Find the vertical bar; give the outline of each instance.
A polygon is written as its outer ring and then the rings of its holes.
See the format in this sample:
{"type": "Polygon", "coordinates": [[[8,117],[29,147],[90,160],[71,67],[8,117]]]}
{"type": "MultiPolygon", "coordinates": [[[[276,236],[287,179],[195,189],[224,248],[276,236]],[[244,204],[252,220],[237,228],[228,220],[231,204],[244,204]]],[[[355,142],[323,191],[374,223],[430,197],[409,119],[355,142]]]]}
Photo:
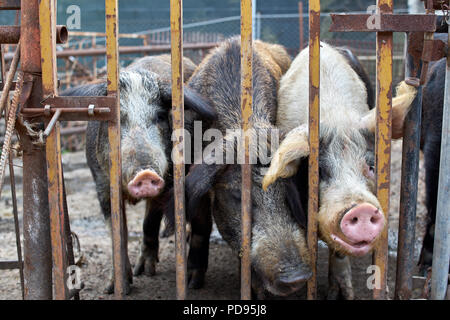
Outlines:
{"type": "MultiPolygon", "coordinates": [[[[29,136],[23,128],[17,126],[20,135],[20,139],[23,149],[23,222],[24,244],[24,266],[25,300],[43,300],[52,298],[52,265],[50,231],[46,163],[45,148],[33,145],[29,136]]],[[[30,94],[21,98],[27,98],[21,107],[38,107],[42,98],[41,78],[35,75],[41,73],[40,31],[39,22],[39,0],[21,0],[21,67],[24,74],[24,94],[30,94]]]]}
{"type": "Polygon", "coordinates": [[[303,2],[301,1],[298,2],[299,21],[299,52],[303,49],[304,41],[304,29],[303,22],[304,24],[303,13],[303,2]]]}
{"type": "MultiPolygon", "coordinates": [[[[65,220],[63,206],[63,198],[62,177],[59,122],[57,123],[46,140],[46,154],[48,185],[48,192],[50,216],[50,227],[52,251],[53,263],[53,275],[55,299],[64,301],[67,297],[66,278],[67,263],[66,258],[66,243],[64,234],[65,224],[65,220]]],[[[55,5],[54,0],[41,0],[39,6],[39,15],[41,47],[42,87],[44,97],[57,95],[57,88],[56,55],[56,28],[55,5]]]]}
{"type": "MultiPolygon", "coordinates": [[[[450,55],[447,55],[444,100],[441,148],[438,195],[435,227],[432,269],[431,292],[431,298],[435,300],[444,300],[446,293],[448,280],[448,276],[450,253],[450,216],[448,211],[450,207],[450,169],[449,165],[450,161],[450,55]]],[[[450,31],[449,33],[449,41],[450,39],[450,31]]]]}
{"type": "MultiPolygon", "coordinates": [[[[419,85],[417,93],[410,110],[406,116],[403,131],[402,163],[401,176],[400,205],[399,221],[398,242],[397,263],[395,289],[394,299],[407,300],[411,298],[413,282],[412,284],[413,269],[416,214],[417,193],[418,183],[419,160],[421,125],[422,101],[422,86],[419,85]]],[[[405,64],[405,78],[420,78],[420,61],[417,61],[408,53],[409,33],[405,42],[406,61],[405,64]]]]}
{"type": "Polygon", "coordinates": [[[311,256],[312,266],[312,276],[307,285],[307,299],[314,300],[317,296],[317,234],[318,230],[317,217],[319,205],[319,134],[320,112],[320,42],[320,0],[310,0],[309,3],[309,94],[309,143],[310,147],[308,179],[309,179],[308,198],[308,220],[307,241],[311,256]]]}
{"type": "Polygon", "coordinates": [[[241,243],[241,300],[251,300],[251,263],[250,259],[251,243],[251,227],[252,223],[251,202],[251,191],[252,187],[251,172],[251,165],[249,159],[249,135],[245,134],[251,127],[250,120],[252,113],[252,94],[253,90],[252,75],[252,0],[241,0],[241,102],[242,124],[242,136],[245,153],[245,163],[241,166],[242,179],[241,227],[242,236],[241,243]]]}
{"type": "Polygon", "coordinates": [[[186,236],[185,205],[184,190],[185,176],[184,153],[184,105],[183,82],[183,32],[182,25],[183,21],[182,6],[182,0],[170,0],[171,38],[171,52],[172,74],[172,106],[173,130],[180,133],[173,145],[175,152],[173,152],[174,158],[174,183],[175,205],[176,269],[177,299],[182,300],[186,299],[187,272],[186,251],[186,236]]]}
{"type": "Polygon", "coordinates": [[[116,118],[108,123],[108,130],[110,166],[110,184],[111,206],[111,222],[113,249],[113,254],[114,274],[115,284],[114,291],[116,299],[123,299],[125,294],[126,286],[125,278],[126,272],[127,246],[125,239],[124,216],[122,213],[122,190],[121,181],[122,169],[121,163],[120,124],[120,99],[118,87],[119,72],[118,53],[118,0],[105,0],[106,26],[106,33],[107,39],[106,43],[107,57],[107,86],[108,96],[116,96],[116,118]]]}
{"type": "MultiPolygon", "coordinates": [[[[377,95],[376,109],[377,113],[376,132],[376,185],[377,197],[388,222],[390,195],[390,173],[391,157],[392,115],[392,64],[393,32],[377,32],[377,81],[376,85],[377,95]]],[[[380,288],[375,288],[373,294],[374,299],[386,299],[388,254],[388,224],[380,238],[373,255],[373,263],[380,268],[380,288]]],[[[377,3],[381,13],[393,13],[393,0],[378,0],[377,3]]]]}

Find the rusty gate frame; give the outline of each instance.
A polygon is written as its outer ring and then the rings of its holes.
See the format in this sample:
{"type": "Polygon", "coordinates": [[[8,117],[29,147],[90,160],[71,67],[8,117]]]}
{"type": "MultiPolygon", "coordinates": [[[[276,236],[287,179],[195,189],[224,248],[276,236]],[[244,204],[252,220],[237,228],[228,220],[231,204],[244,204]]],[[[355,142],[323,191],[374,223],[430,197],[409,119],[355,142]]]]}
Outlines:
{"type": "MultiPolygon", "coordinates": [[[[124,298],[127,251],[126,244],[126,219],[121,192],[120,122],[118,44],[118,0],[105,0],[107,47],[108,97],[58,97],[56,66],[56,46],[58,35],[56,24],[56,0],[39,0],[28,1],[10,0],[0,2],[1,9],[22,10],[22,24],[19,32],[25,40],[21,49],[23,62],[22,67],[25,77],[21,114],[46,123],[46,150],[37,150],[24,157],[24,164],[41,159],[46,155],[48,190],[40,189],[30,195],[40,197],[48,192],[48,206],[50,214],[50,226],[37,226],[38,231],[45,235],[48,230],[51,241],[43,246],[51,250],[54,265],[55,299],[77,298],[78,290],[68,290],[66,268],[71,262],[70,228],[68,218],[61,159],[59,121],[82,120],[108,121],[108,132],[110,148],[111,206],[115,295],[118,300],[124,298]],[[29,31],[38,26],[38,33],[29,31]]],[[[393,15],[393,0],[378,0],[377,5],[380,11],[381,27],[375,30],[366,28],[367,15],[333,14],[330,31],[356,31],[377,32],[376,174],[377,196],[384,212],[389,213],[391,125],[392,119],[392,54],[393,32],[426,32],[425,41],[432,40],[432,33],[437,29],[433,8],[427,15],[393,15]]],[[[320,0],[309,0],[310,25],[309,46],[310,63],[309,138],[311,153],[309,159],[308,246],[312,253],[313,275],[308,282],[307,299],[317,299],[317,223],[319,178],[318,173],[320,109],[320,0]]],[[[179,152],[175,153],[174,174],[176,236],[176,271],[177,299],[185,299],[187,295],[186,230],[184,187],[185,172],[184,163],[184,138],[181,134],[173,145],[179,152]]],[[[172,87],[172,106],[174,130],[184,129],[183,72],[183,27],[182,0],[171,0],[170,13],[171,37],[172,87]]],[[[252,0],[241,0],[241,107],[243,133],[252,127],[249,120],[252,114],[252,0]]],[[[245,300],[251,299],[251,265],[250,260],[251,238],[251,166],[249,162],[249,150],[248,135],[244,139],[245,162],[242,166],[242,183],[241,298],[245,300]]],[[[405,213],[401,208],[401,220],[400,237],[409,236],[408,245],[399,248],[399,257],[406,256],[404,263],[398,263],[397,274],[402,280],[396,286],[396,298],[409,298],[411,287],[409,269],[412,258],[409,252],[415,212],[405,213]]],[[[46,274],[37,280],[29,281],[25,293],[25,299],[51,298],[52,280],[48,281],[49,264],[45,257],[31,258],[30,262],[37,262],[39,270],[46,274]]],[[[374,290],[374,299],[387,299],[387,228],[373,256],[374,264],[381,266],[381,288],[374,290]]],[[[417,139],[417,119],[424,76],[422,71],[422,82],[418,83],[418,79],[408,79],[419,88],[419,96],[414,104],[415,118],[413,112],[408,117],[405,132],[411,132],[416,144],[412,147],[417,154],[411,159],[413,168],[418,160],[417,139]]],[[[31,212],[44,207],[40,220],[45,213],[45,201],[26,207],[29,195],[24,201],[24,225],[31,212]]],[[[24,232],[26,257],[33,243],[27,245],[27,240],[31,235],[24,232]]],[[[401,196],[415,203],[416,194],[410,197],[405,190],[401,196]]],[[[25,130],[19,127],[18,131],[28,147],[25,130]]],[[[29,266],[25,263],[25,279],[30,276],[29,266]]],[[[44,172],[38,170],[33,173],[44,179],[44,172]]],[[[427,60],[424,53],[422,59],[425,63],[432,60],[430,53],[427,60]]],[[[408,182],[410,187],[417,183],[417,177],[408,182]]],[[[24,173],[24,182],[33,171],[24,173]]],[[[433,279],[434,287],[439,280],[436,275],[433,279]]],[[[407,148],[404,144],[404,162],[407,148]]],[[[427,0],[428,7],[434,2],[427,0]]]]}

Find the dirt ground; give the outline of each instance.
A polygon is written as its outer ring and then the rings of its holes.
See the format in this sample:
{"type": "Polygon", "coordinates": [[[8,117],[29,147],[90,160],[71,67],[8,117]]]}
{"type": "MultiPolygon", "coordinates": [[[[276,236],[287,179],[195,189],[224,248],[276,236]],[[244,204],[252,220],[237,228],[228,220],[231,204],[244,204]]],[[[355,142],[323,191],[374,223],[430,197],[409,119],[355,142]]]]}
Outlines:
{"type": "MultiPolygon", "coordinates": [[[[85,160],[84,152],[64,153],[63,160],[67,191],[67,198],[72,231],[78,235],[81,245],[81,253],[84,258],[81,277],[86,287],[80,292],[81,299],[113,299],[112,295],[104,294],[103,290],[109,278],[111,267],[111,248],[109,234],[103,221],[95,191],[95,186],[85,160]]],[[[239,299],[239,272],[237,255],[230,249],[215,229],[211,241],[209,267],[204,288],[199,290],[188,290],[188,299],[239,299]]],[[[174,236],[161,239],[160,250],[160,261],[157,267],[157,274],[153,277],[141,276],[135,277],[131,293],[126,299],[175,299],[175,267],[174,236]]],[[[391,205],[389,221],[389,269],[388,276],[389,296],[393,297],[395,276],[400,185],[401,151],[401,141],[394,141],[392,151],[392,168],[391,205]]],[[[7,175],[0,203],[0,261],[17,259],[9,179],[7,175]]],[[[129,237],[129,254],[133,266],[138,256],[142,232],[141,227],[145,204],[141,202],[135,206],[127,206],[129,237]]],[[[355,288],[356,299],[371,299],[372,292],[366,287],[367,276],[366,269],[371,263],[371,256],[352,259],[353,284],[355,288]]],[[[0,299],[21,299],[20,283],[18,269],[8,271],[0,271],[0,299]]],[[[424,189],[423,162],[421,158],[416,237],[416,261],[419,253],[425,225],[424,189]]],[[[320,242],[318,269],[319,299],[324,299],[327,291],[328,250],[325,244],[320,242]]],[[[21,162],[18,157],[14,162],[15,166],[19,207],[20,224],[22,224],[22,195],[21,162]]],[[[305,289],[288,299],[305,299],[305,289]]]]}

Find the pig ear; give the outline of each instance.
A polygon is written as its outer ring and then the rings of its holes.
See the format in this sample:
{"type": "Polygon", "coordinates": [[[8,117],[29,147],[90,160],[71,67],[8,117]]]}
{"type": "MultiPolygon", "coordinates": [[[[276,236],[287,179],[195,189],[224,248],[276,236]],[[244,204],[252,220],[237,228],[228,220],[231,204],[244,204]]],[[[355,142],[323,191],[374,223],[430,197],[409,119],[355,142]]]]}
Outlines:
{"type": "MultiPolygon", "coordinates": [[[[215,120],[217,117],[216,111],[213,108],[207,99],[202,96],[189,87],[185,85],[184,88],[184,105],[186,109],[191,109],[197,113],[203,118],[207,120],[215,120]]],[[[172,97],[172,89],[170,81],[165,81],[159,80],[160,94],[163,101],[169,109],[171,107],[172,97]]]]}
{"type": "Polygon", "coordinates": [[[290,177],[296,173],[301,159],[309,155],[309,147],[307,126],[306,124],[298,127],[292,130],[288,133],[276,152],[271,161],[271,164],[263,180],[263,189],[267,190],[268,186],[274,182],[279,178],[285,178],[290,177]]]}
{"type": "MultiPolygon", "coordinates": [[[[392,139],[400,139],[403,135],[403,126],[405,118],[414,99],[417,93],[416,88],[407,84],[407,83],[403,81],[397,86],[396,93],[396,97],[393,98],[392,105],[392,139]]],[[[374,108],[365,115],[362,119],[361,123],[361,127],[369,130],[369,132],[375,133],[376,123],[376,109],[374,108]]]]}

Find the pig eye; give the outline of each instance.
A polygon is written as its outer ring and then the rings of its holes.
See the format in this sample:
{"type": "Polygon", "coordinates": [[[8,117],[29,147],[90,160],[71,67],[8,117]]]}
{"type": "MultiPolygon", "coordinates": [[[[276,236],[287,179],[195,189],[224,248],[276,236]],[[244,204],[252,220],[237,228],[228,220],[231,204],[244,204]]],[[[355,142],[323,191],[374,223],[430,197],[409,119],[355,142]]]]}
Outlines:
{"type": "Polygon", "coordinates": [[[375,177],[375,167],[373,165],[369,165],[365,164],[365,171],[364,169],[366,177],[371,178],[369,179],[374,179],[375,177]]]}
{"type": "Polygon", "coordinates": [[[156,120],[155,118],[156,123],[163,123],[161,122],[167,121],[167,114],[163,112],[158,112],[156,116],[156,120]]]}

